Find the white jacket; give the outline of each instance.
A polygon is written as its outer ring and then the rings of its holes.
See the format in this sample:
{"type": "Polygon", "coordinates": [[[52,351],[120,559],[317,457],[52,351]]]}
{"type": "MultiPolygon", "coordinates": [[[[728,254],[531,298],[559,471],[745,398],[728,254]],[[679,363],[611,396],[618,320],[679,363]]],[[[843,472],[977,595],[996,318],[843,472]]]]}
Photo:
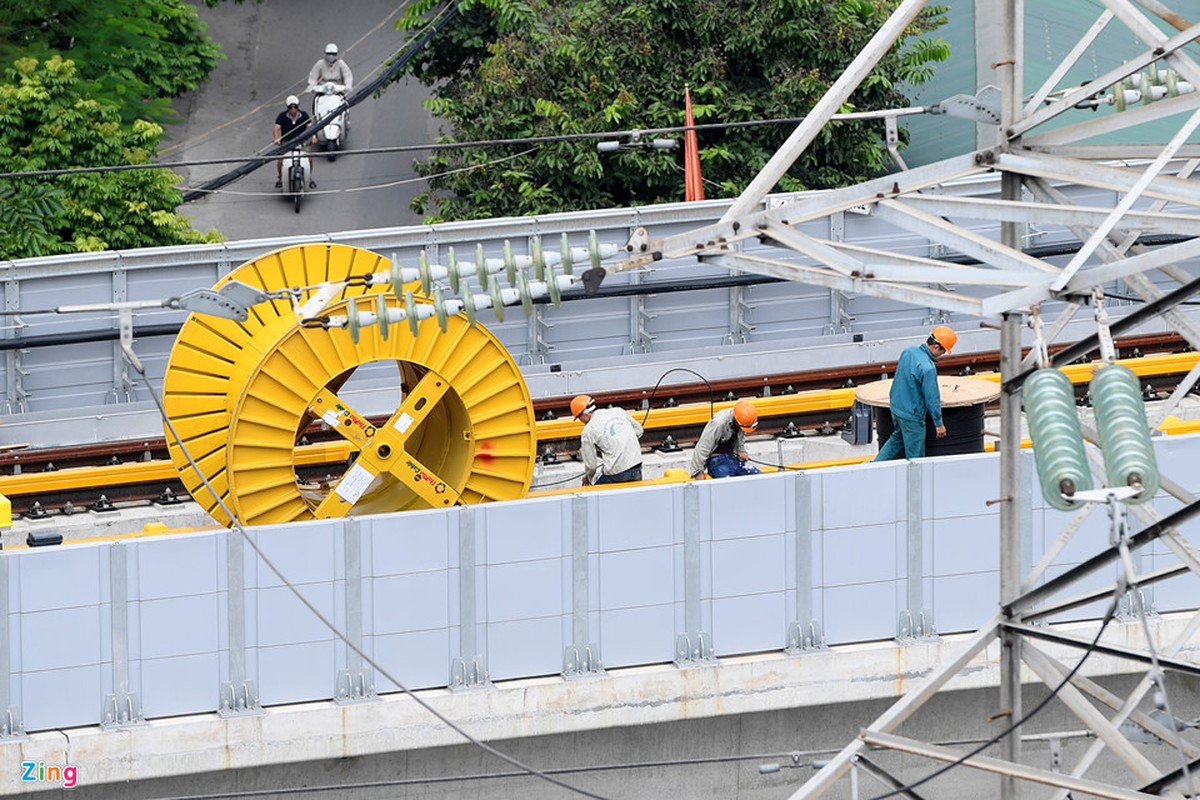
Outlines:
{"type": "Polygon", "coordinates": [[[329,82],[344,85],[346,95],[351,92],[353,85],[353,74],[346,62],[340,58],[331,65],[322,58],[313,65],[308,78],[308,85],[310,89],[315,86],[329,82]]]}
{"type": "Polygon", "coordinates": [[[642,454],[639,440],[643,432],[643,427],[624,410],[619,408],[607,408],[595,411],[582,431],[580,452],[585,468],[585,475],[591,484],[604,475],[614,475],[642,463],[642,454]]]}

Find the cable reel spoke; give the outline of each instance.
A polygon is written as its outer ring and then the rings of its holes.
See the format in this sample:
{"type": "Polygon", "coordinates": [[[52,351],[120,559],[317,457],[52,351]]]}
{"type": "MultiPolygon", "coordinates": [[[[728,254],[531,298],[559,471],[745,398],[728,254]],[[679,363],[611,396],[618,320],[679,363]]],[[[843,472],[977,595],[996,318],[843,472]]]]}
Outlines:
{"type": "Polygon", "coordinates": [[[376,433],[375,426],[364,416],[357,412],[326,387],[316,397],[308,406],[308,413],[324,422],[327,426],[361,450],[376,433]]]}

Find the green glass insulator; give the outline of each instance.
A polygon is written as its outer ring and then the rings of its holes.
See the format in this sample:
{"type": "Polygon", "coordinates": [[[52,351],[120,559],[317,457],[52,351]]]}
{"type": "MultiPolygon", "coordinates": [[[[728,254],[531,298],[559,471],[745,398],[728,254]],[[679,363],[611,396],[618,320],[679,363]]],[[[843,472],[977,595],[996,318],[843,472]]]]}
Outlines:
{"type": "Polygon", "coordinates": [[[1128,504],[1150,501],[1159,488],[1160,481],[1153,443],[1150,436],[1140,381],[1136,374],[1123,365],[1108,364],[1099,368],[1094,374],[1089,385],[1100,443],[1104,458],[1107,478],[1110,486],[1142,486],[1141,493],[1126,500],[1128,504]]]}
{"type": "Polygon", "coordinates": [[[1070,510],[1079,506],[1072,498],[1077,491],[1086,491],[1093,487],[1092,477],[1085,451],[1077,412],[1073,385],[1068,377],[1058,369],[1044,368],[1035,371],[1021,387],[1028,427],[1033,444],[1036,468],[1043,496],[1051,507],[1061,510],[1070,510]]]}

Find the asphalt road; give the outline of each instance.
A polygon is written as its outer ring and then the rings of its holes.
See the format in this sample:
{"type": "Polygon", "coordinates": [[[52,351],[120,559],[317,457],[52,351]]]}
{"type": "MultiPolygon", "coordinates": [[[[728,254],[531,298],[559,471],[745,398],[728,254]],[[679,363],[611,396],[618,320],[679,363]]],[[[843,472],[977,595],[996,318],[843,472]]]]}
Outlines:
{"type": "MultiPolygon", "coordinates": [[[[299,93],[306,85],[308,71],[330,41],[337,43],[354,73],[356,86],[365,84],[402,45],[404,34],[393,27],[404,5],[396,0],[356,0],[334,3],[311,0],[246,0],[241,5],[228,1],[211,10],[198,0],[190,0],[227,57],[212,72],[203,87],[174,103],[181,122],[168,126],[161,158],[164,162],[207,160],[255,154],[271,146],[272,125],[288,94],[299,93]]],[[[298,213],[274,186],[277,171],[271,162],[206,198],[189,202],[178,208],[201,230],[215,229],[233,240],[375,228],[421,223],[421,218],[410,210],[410,201],[425,188],[412,167],[420,152],[369,155],[340,154],[333,163],[320,154],[314,159],[313,170],[318,187],[307,194],[298,213]]],[[[381,96],[367,99],[351,110],[351,128],[344,146],[350,150],[427,143],[436,135],[436,123],[420,103],[429,93],[415,80],[391,84],[381,96]]],[[[185,191],[237,166],[221,164],[177,168],[185,191]]],[[[311,110],[311,94],[301,95],[302,109],[311,110]]]]}

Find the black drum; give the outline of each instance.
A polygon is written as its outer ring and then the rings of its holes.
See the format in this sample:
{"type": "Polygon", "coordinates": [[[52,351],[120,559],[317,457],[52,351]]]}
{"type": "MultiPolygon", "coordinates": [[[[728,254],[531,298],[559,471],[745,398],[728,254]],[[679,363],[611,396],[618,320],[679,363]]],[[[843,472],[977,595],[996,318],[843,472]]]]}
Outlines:
{"type": "MultiPolygon", "coordinates": [[[[947,430],[947,437],[938,440],[932,418],[926,417],[926,456],[938,456],[984,452],[984,416],[985,404],[943,407],[943,420],[947,430]]],[[[885,408],[876,408],[875,413],[878,440],[880,448],[894,430],[893,422],[890,410],[885,408]]]]}

